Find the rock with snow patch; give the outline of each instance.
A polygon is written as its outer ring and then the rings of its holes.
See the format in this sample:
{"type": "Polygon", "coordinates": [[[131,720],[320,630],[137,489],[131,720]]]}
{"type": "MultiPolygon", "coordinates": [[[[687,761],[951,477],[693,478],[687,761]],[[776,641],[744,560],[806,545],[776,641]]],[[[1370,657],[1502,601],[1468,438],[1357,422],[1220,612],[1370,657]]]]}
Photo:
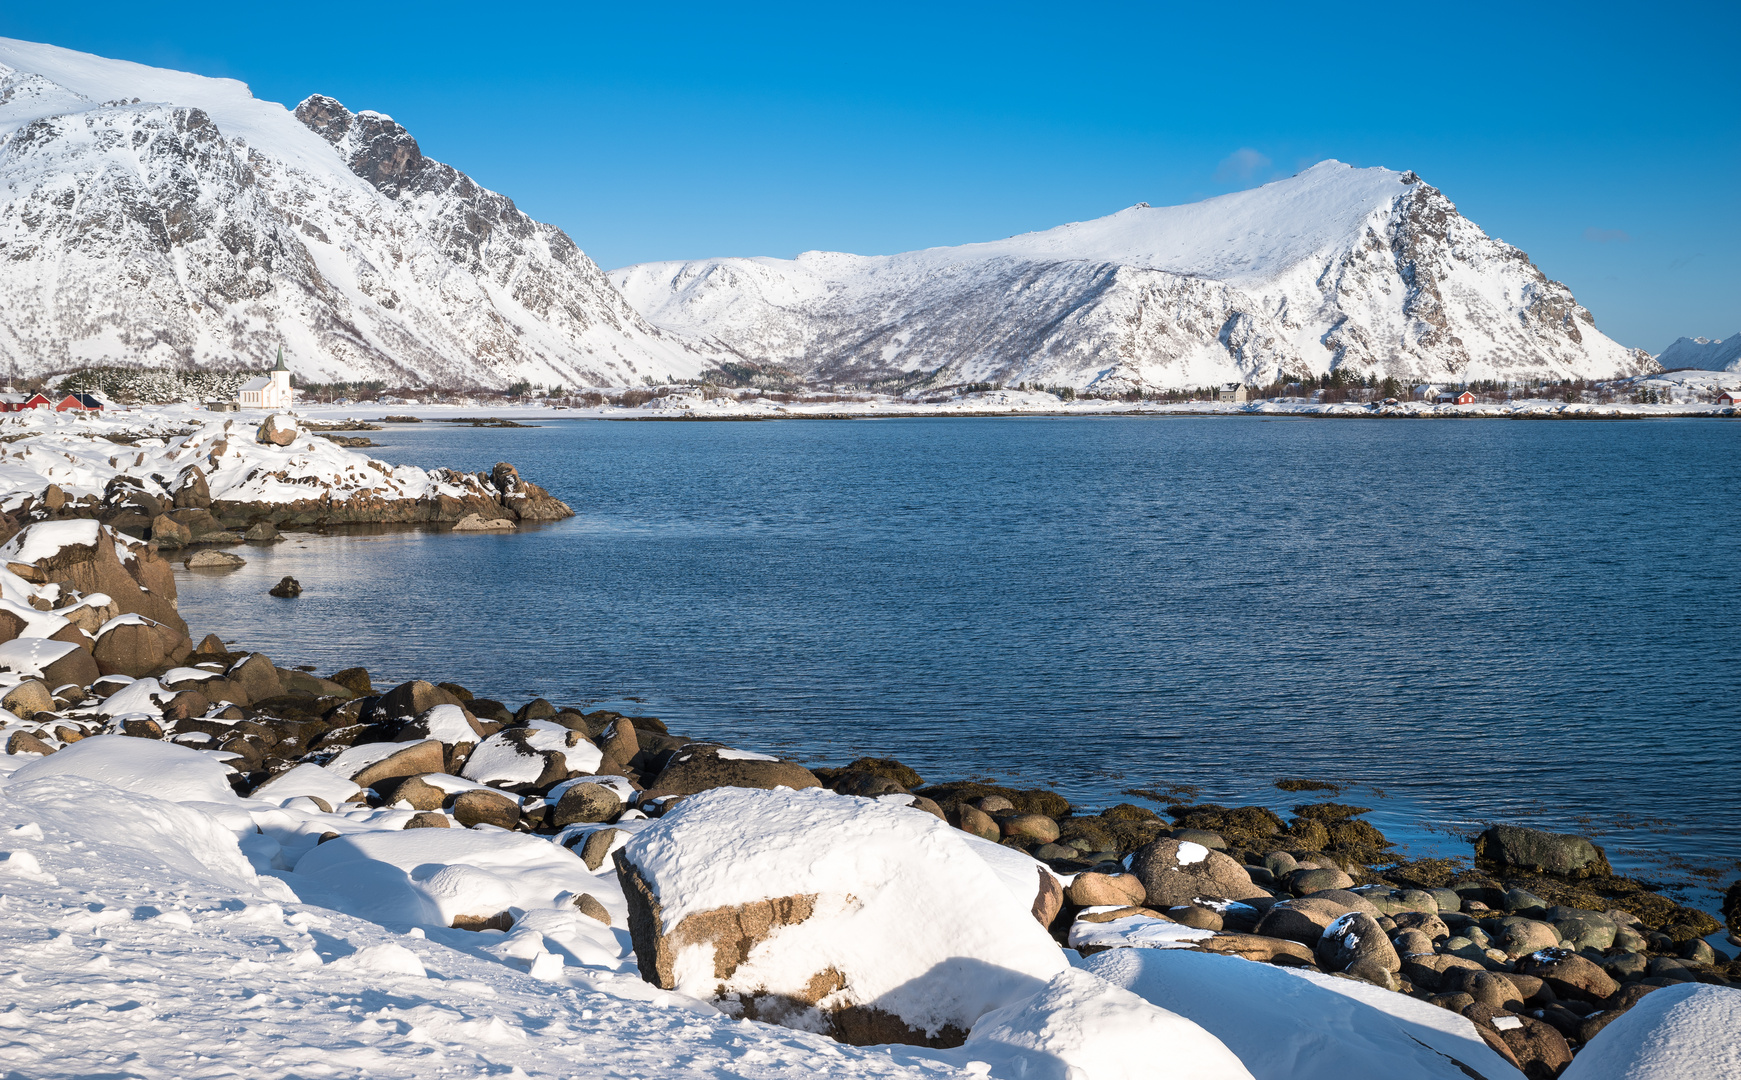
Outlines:
{"type": "Polygon", "coordinates": [[[207,548],[199,551],[188,557],[185,564],[189,569],[235,569],[247,564],[241,557],[228,552],[207,548]]]}
{"type": "Polygon", "coordinates": [[[1144,846],[1132,858],[1129,869],[1142,881],[1150,907],[1171,906],[1190,902],[1200,897],[1213,897],[1236,900],[1269,896],[1268,892],[1253,884],[1242,866],[1227,855],[1192,842],[1163,838],[1144,846]]]}
{"type": "Polygon", "coordinates": [[[281,414],[273,414],[260,424],[256,433],[257,441],[280,447],[289,446],[299,434],[299,430],[294,420],[281,414]]]}
{"type": "Polygon", "coordinates": [[[552,812],[551,824],[558,827],[579,823],[600,823],[613,821],[623,813],[624,803],[612,789],[598,784],[579,783],[564,792],[552,812]]]}
{"type": "Polygon", "coordinates": [[[102,626],[91,653],[100,675],[122,675],[139,678],[186,659],[190,652],[185,643],[186,635],[139,615],[122,615],[102,626]]]}
{"type": "Polygon", "coordinates": [[[1335,919],[1324,931],[1315,947],[1316,958],[1324,971],[1345,972],[1396,989],[1394,974],[1401,970],[1401,961],[1394,947],[1378,924],[1371,916],[1358,912],[1351,912],[1335,919]]]}
{"type": "Polygon", "coordinates": [[[504,531],[514,530],[517,526],[513,520],[507,519],[486,519],[476,513],[470,513],[459,519],[452,527],[452,531],[461,532],[504,531]]]}
{"type": "Polygon", "coordinates": [[[1516,964],[1518,974],[1534,976],[1546,982],[1559,998],[1569,998],[1599,1005],[1619,991],[1619,986],[1602,968],[1585,956],[1566,948],[1548,948],[1521,957],[1516,964]]]}
{"type": "Polygon", "coordinates": [[[54,699],[49,687],[43,681],[35,679],[27,679],[4,693],[4,697],[0,697],[0,707],[21,718],[28,719],[38,712],[54,710],[54,699]]]}

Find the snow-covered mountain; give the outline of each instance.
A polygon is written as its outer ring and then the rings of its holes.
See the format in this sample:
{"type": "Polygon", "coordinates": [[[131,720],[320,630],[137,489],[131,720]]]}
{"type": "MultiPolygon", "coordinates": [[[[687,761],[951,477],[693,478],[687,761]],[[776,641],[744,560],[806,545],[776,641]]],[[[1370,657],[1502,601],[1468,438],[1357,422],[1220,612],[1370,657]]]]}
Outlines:
{"type": "Polygon", "coordinates": [[[225,368],[265,366],[280,345],[294,372],[316,381],[376,378],[402,383],[504,385],[520,378],[547,384],[616,385],[694,376],[711,358],[645,322],[565,233],[520,213],[510,200],[423,156],[411,135],[385,115],[350,112],[331,98],[311,97],[293,112],[253,97],[245,85],[82,54],[51,46],[0,39],[0,374],[20,375],[92,364],[225,368]]]}
{"type": "Polygon", "coordinates": [[[1606,338],[1564,285],[1547,279],[1521,251],[1486,235],[1436,189],[1409,174],[1326,161],[1286,180],[1185,206],[1155,208],[1142,204],[1099,219],[993,242],[875,257],[812,251],[794,259],[728,258],[636,265],[611,272],[611,279],[655,326],[711,341],[749,361],[780,364],[813,379],[830,381],[1029,382],[1103,388],[1194,387],[1232,379],[1264,384],[1279,373],[1320,373],[1336,368],[1430,380],[1631,374],[1654,368],[1650,356],[1606,338]]]}
{"type": "Polygon", "coordinates": [[[1717,340],[1700,337],[1681,337],[1655,358],[1664,370],[1687,368],[1720,371],[1741,371],[1741,333],[1737,333],[1726,339],[1717,340]]]}

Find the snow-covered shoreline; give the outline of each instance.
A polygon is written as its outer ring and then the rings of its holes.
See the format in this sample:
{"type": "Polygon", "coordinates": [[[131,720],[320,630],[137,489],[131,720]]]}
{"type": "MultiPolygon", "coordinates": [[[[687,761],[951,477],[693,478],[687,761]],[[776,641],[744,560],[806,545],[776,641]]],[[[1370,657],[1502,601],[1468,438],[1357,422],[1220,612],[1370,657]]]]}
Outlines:
{"type": "Polygon", "coordinates": [[[7,622],[0,688],[0,974],[0,1064],[31,1077],[90,1075],[120,1046],[128,1075],[169,1078],[244,1055],[267,1076],[423,1076],[434,1066],[563,1076],[582,1058],[601,1075],[989,1075],[1005,1080],[1189,1076],[1205,1080],[1328,1080],[1348,1075],[1519,1077],[1518,1066],[1593,1078],[1611,1057],[1650,1051],[1672,1027],[1680,1060],[1719,1063],[1738,1050],[1730,1018],[1741,1015],[1741,967],[1698,940],[1717,924],[1611,872],[1601,851],[1582,838],[1495,827],[1481,836],[1474,868],[1398,862],[1361,808],[1305,801],[1289,822],[1259,808],[1125,806],[1081,814],[1055,793],[958,781],[929,784],[893,758],[820,769],[671,732],[659,720],[532,701],[513,709],[448,682],[375,687],[362,667],[319,677],[139,614],[160,579],[161,558],[92,521],[34,522],[0,551],[7,622]],[[259,1019],[240,1040],[225,1021],[238,1009],[259,1019]],[[1178,1069],[1155,1071],[1154,1046],[1170,1046],[1178,1069]],[[1314,1046],[1307,1072],[1293,1049],[1314,1046]]]}

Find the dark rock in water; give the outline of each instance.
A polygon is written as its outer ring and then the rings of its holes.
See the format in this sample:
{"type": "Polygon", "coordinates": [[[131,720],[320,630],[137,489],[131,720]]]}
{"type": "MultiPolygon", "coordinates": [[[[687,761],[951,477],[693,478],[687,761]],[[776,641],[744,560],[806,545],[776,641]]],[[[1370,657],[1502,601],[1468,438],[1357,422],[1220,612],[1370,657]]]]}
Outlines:
{"type": "Polygon", "coordinates": [[[251,542],[272,542],[282,539],[276,527],[267,521],[252,525],[244,534],[244,540],[251,542]]]}
{"type": "Polygon", "coordinates": [[[1477,859],[1502,867],[1515,867],[1540,873],[1574,879],[1612,875],[1612,870],[1601,848],[1585,837],[1569,834],[1561,834],[1507,825],[1495,825],[1480,835],[1474,845],[1477,859]]]}
{"type": "Polygon", "coordinates": [[[1725,918],[1728,931],[1733,937],[1741,937],[1741,879],[1729,886],[1724,899],[1721,911],[1725,918]]]}
{"type": "MultiPolygon", "coordinates": [[[[758,760],[741,752],[719,747],[688,747],[678,753],[648,786],[648,797],[687,795],[719,787],[770,789],[781,786],[797,789],[820,787],[820,783],[812,773],[796,763],[774,760],[758,760]]],[[[608,743],[604,748],[606,757],[611,758],[616,751],[608,743]]]]}
{"type": "Polygon", "coordinates": [[[300,596],[302,588],[295,577],[287,576],[281,579],[279,583],[269,590],[270,595],[283,598],[292,598],[300,596]]]}

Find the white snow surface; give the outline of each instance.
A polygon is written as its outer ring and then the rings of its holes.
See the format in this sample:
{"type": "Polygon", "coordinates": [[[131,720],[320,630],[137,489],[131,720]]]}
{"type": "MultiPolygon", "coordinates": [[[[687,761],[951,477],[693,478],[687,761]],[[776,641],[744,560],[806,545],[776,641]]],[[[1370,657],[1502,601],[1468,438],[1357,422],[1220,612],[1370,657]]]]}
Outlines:
{"type": "Polygon", "coordinates": [[[100,735],[78,741],[49,756],[35,759],[11,772],[10,782],[19,784],[48,777],[78,777],[126,790],[175,802],[232,803],[238,800],[226,777],[232,772],[213,756],[171,743],[118,735],[100,735]]]}
{"type": "MultiPolygon", "coordinates": [[[[1214,937],[1213,931],[1189,927],[1175,921],[1134,914],[1102,923],[1079,919],[1073,923],[1068,934],[1069,946],[1076,949],[1094,946],[1114,948],[1130,947],[1174,949],[1190,948],[1194,943],[1214,937]]],[[[1083,909],[1082,914],[1092,914],[1114,909],[1092,907],[1083,909]]]]}
{"type": "Polygon", "coordinates": [[[1560,1080],[1733,1080],[1741,1075],[1741,989],[1693,983],[1658,988],[1602,1030],[1576,1057],[1560,1080]]]}
{"type": "Polygon", "coordinates": [[[619,385],[693,376],[708,364],[694,347],[646,324],[564,232],[526,217],[509,200],[422,156],[408,132],[380,113],[352,113],[332,101],[328,140],[279,103],[257,100],[245,84],[82,54],[50,45],[0,38],[0,243],[10,254],[0,272],[0,361],[24,374],[106,362],[134,366],[269,367],[280,345],[290,369],[316,382],[381,377],[396,383],[453,382],[503,386],[520,377],[546,384],[619,385]]]}
{"type": "MultiPolygon", "coordinates": [[[[872,1003],[924,1031],[935,1032],[949,1025],[966,1029],[982,1014],[1031,995],[1066,965],[1062,953],[1029,913],[1039,880],[1036,870],[1025,903],[1009,895],[999,878],[958,831],[922,811],[815,789],[766,791],[724,788],[693,795],[631,840],[622,851],[658,896],[667,933],[690,915],[783,896],[816,895],[814,914],[802,923],[778,928],[756,945],[725,985],[727,992],[802,993],[812,977],[832,967],[846,978],[847,988],[822,1000],[823,1007],[872,1003]]],[[[690,945],[679,952],[674,965],[680,989],[698,996],[710,995],[716,986],[710,946],[690,945]]]]}
{"type": "Polygon", "coordinates": [[[1487,1046],[1468,1019],[1421,1001],[1362,982],[1246,961],[1240,958],[1178,950],[1114,949],[1082,959],[1079,966],[1203,1027],[1229,1048],[1257,1080],[1341,1080],[1362,1076],[1408,1077],[1412,1080],[1468,1080],[1460,1062],[1487,1080],[1517,1080],[1523,1075],[1487,1046]]]}
{"type": "Polygon", "coordinates": [[[92,520],[42,522],[16,536],[0,548],[0,561],[33,564],[56,555],[66,547],[77,546],[95,547],[100,530],[99,522],[92,520]]]}
{"type": "MultiPolygon", "coordinates": [[[[0,781],[0,849],[12,849],[0,873],[0,1071],[41,1080],[117,1075],[152,1080],[239,1074],[285,1080],[419,1080],[438,1075],[564,1078],[583,1073],[609,1080],[663,1080],[700,1075],[746,1078],[971,1076],[931,1051],[856,1049],[817,1035],[720,1017],[709,1007],[600,967],[573,966],[561,926],[510,935],[434,929],[400,932],[295,897],[277,877],[258,875],[238,848],[236,834],[202,812],[84,780],[56,777],[25,783],[0,781]],[[14,860],[42,867],[31,875],[5,869],[14,860]]],[[[296,815],[266,809],[252,812],[272,828],[296,815]]]]}
{"type": "Polygon", "coordinates": [[[634,265],[610,273],[628,300],[656,326],[715,343],[747,360],[777,364],[825,381],[906,380],[919,389],[982,381],[1106,389],[1197,387],[1232,381],[1265,384],[1283,371],[1319,373],[1337,366],[1413,378],[1498,378],[1528,374],[1603,377],[1655,369],[1648,355],[1608,340],[1562,284],[1549,281],[1522,252],[1484,234],[1437,191],[1410,174],[1325,161],[1283,181],[1181,207],[1132,207],[1105,217],[993,242],[875,257],[811,251],[792,259],[726,258],[634,265]]]}
{"type": "Polygon", "coordinates": [[[1087,972],[1073,968],[1058,973],[1033,997],[983,1016],[959,1052],[998,1068],[998,1073],[1028,1080],[1155,1080],[1161,1076],[1195,1080],[1252,1080],[1252,1075],[1225,1045],[1199,1025],[1087,972]]]}

